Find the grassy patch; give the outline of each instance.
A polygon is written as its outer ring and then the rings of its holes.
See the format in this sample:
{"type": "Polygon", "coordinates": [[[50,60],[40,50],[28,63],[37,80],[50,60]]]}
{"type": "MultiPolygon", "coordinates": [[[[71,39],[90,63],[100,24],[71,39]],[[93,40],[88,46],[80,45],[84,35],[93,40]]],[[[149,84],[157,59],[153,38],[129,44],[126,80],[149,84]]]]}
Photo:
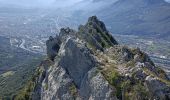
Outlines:
{"type": "Polygon", "coordinates": [[[5,98],[12,98],[10,97],[14,95],[18,93],[17,92],[25,86],[31,78],[32,76],[35,72],[37,66],[40,62],[41,59],[37,60],[31,61],[30,62],[19,66],[18,69],[14,72],[15,71],[10,72],[12,71],[3,74],[0,78],[0,97],[5,98]]]}
{"type": "Polygon", "coordinates": [[[46,83],[44,87],[45,87],[45,90],[48,90],[48,84],[46,83]]]}
{"type": "Polygon", "coordinates": [[[117,97],[120,98],[121,98],[121,82],[122,76],[113,68],[109,68],[109,69],[102,71],[103,76],[104,76],[109,83],[111,85],[115,87],[117,91],[116,94],[117,97]]]}
{"type": "Polygon", "coordinates": [[[136,79],[132,77],[132,79],[129,79],[120,75],[114,66],[111,66],[106,69],[101,71],[103,75],[109,83],[111,85],[115,87],[116,89],[116,95],[118,98],[119,99],[134,100],[148,100],[149,96],[150,97],[149,93],[147,89],[141,81],[137,80],[136,79]]]}
{"type": "Polygon", "coordinates": [[[135,61],[131,60],[133,61],[129,61],[126,65],[126,67],[135,67],[135,63],[136,65],[135,61]]]}
{"type": "Polygon", "coordinates": [[[151,75],[151,76],[156,78],[160,81],[164,83],[169,86],[170,86],[170,81],[163,78],[158,75],[155,75],[157,74],[151,71],[146,68],[143,69],[147,75],[151,75]]]}
{"type": "Polygon", "coordinates": [[[28,83],[18,92],[16,96],[14,96],[14,100],[31,100],[31,96],[34,89],[36,85],[36,80],[37,80],[39,76],[42,72],[41,73],[39,67],[36,71],[36,73],[32,78],[29,82],[28,80],[28,83]]]}
{"type": "Polygon", "coordinates": [[[126,100],[149,100],[150,97],[149,92],[144,85],[139,82],[140,83],[133,84],[135,85],[130,85],[126,88],[124,96],[125,99],[126,97],[126,100]]]}
{"type": "Polygon", "coordinates": [[[19,92],[19,95],[16,96],[14,100],[31,100],[31,94],[33,93],[31,93],[35,87],[35,83],[31,81],[25,86],[26,87],[19,92]]]}
{"type": "Polygon", "coordinates": [[[69,88],[70,91],[72,96],[76,97],[78,93],[77,94],[77,89],[74,83],[73,82],[69,88]]]}
{"type": "Polygon", "coordinates": [[[158,67],[157,66],[156,70],[158,74],[159,77],[165,79],[167,78],[167,76],[165,72],[165,71],[158,67]]]}

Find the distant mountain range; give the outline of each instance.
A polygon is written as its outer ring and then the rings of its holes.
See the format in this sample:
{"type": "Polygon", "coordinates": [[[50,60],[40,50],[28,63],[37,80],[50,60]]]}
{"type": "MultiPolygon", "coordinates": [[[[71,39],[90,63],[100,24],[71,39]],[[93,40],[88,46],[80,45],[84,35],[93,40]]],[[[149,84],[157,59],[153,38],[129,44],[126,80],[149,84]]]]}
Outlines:
{"type": "Polygon", "coordinates": [[[153,35],[157,37],[170,38],[170,4],[165,2],[162,0],[119,0],[119,1],[106,8],[102,10],[98,11],[99,15],[107,22],[108,27],[110,27],[113,33],[126,34],[145,35],[153,35]]]}
{"type": "MultiPolygon", "coordinates": [[[[58,13],[56,12],[61,11],[64,13],[64,10],[69,10],[66,12],[72,12],[70,11],[71,9],[73,13],[71,17],[69,16],[70,23],[74,24],[77,20],[80,22],[73,26],[76,26],[85,21],[89,16],[96,15],[105,22],[108,29],[114,34],[125,34],[134,35],[147,36],[165,39],[170,40],[170,11],[170,3],[166,2],[164,1],[166,0],[78,0],[74,1],[72,0],[68,0],[64,3],[60,0],[56,1],[61,3],[59,3],[55,4],[55,6],[60,8],[60,10],[57,9],[56,11],[51,14],[57,15],[58,13]],[[70,6],[65,7],[65,5],[71,5],[68,3],[73,3],[73,1],[75,5],[70,7],[70,6]]],[[[45,0],[43,0],[44,4],[45,0]]],[[[53,8],[51,9],[55,9],[57,8],[53,8]]],[[[49,1],[52,2],[53,0],[49,1]]]]}
{"type": "MultiPolygon", "coordinates": [[[[105,4],[103,4],[104,7],[101,6],[101,2],[98,8],[96,10],[96,6],[94,11],[90,12],[89,9],[93,10],[93,7],[85,7],[88,9],[87,13],[82,16],[91,14],[92,15],[95,14],[105,21],[107,26],[112,33],[119,34],[126,34],[146,36],[156,37],[160,38],[170,39],[170,3],[168,3],[163,0],[118,0],[116,3],[116,1],[111,3],[105,4]]],[[[106,1],[108,0],[93,0],[91,1],[96,2],[106,1]]]]}

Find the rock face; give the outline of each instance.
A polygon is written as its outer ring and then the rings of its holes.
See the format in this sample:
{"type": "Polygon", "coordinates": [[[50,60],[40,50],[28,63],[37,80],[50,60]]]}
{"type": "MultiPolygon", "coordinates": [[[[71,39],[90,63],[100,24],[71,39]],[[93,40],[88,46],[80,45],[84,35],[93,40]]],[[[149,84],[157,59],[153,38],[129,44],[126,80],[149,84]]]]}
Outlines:
{"type": "Polygon", "coordinates": [[[54,60],[55,56],[56,56],[58,51],[59,51],[61,42],[60,39],[59,40],[57,36],[55,39],[52,37],[50,37],[48,41],[46,43],[47,49],[47,53],[48,57],[52,60],[54,60]]]}
{"type": "Polygon", "coordinates": [[[48,67],[43,65],[39,68],[39,76],[36,76],[36,80],[34,82],[37,84],[33,90],[34,92],[31,98],[34,100],[98,100],[116,100],[120,99],[124,100],[125,98],[131,100],[143,100],[147,99],[166,100],[170,99],[170,82],[165,73],[162,69],[156,67],[147,55],[138,49],[134,49],[119,45],[117,42],[107,30],[103,22],[99,21],[96,16],[92,16],[94,17],[90,17],[86,25],[80,25],[78,32],[68,28],[61,30],[60,34],[55,37],[51,37],[47,42],[47,53],[48,57],[52,60],[53,64],[49,65],[48,67]]]}
{"type": "Polygon", "coordinates": [[[96,66],[95,64],[96,64],[94,59],[90,53],[90,50],[85,46],[86,45],[82,43],[75,40],[69,39],[65,46],[64,51],[65,49],[64,56],[60,55],[62,56],[60,62],[59,61],[59,66],[62,66],[69,74],[71,78],[73,78],[74,81],[77,87],[80,87],[81,83],[82,80],[87,72],[92,68],[96,66]]]}
{"type": "Polygon", "coordinates": [[[162,81],[159,81],[155,78],[151,76],[150,76],[146,77],[146,79],[147,86],[150,90],[151,94],[155,94],[151,96],[153,96],[153,98],[156,98],[162,100],[167,99],[168,100],[169,99],[169,95],[170,90],[169,86],[168,88],[166,84],[161,82],[162,81]],[[166,94],[167,92],[168,94],[166,94]]]}
{"type": "MultiPolygon", "coordinates": [[[[79,99],[87,100],[88,99],[93,99],[98,100],[99,98],[108,99],[113,99],[111,98],[117,99],[113,94],[116,90],[112,88],[102,75],[102,74],[98,72],[97,68],[97,64],[98,64],[95,58],[94,57],[93,52],[88,48],[87,43],[82,39],[87,40],[84,37],[78,38],[81,35],[78,36],[79,33],[77,33],[72,30],[68,28],[64,29],[61,29],[60,35],[55,38],[50,38],[47,42],[47,51],[48,57],[52,60],[54,60],[55,64],[49,68],[48,72],[50,72],[44,80],[42,84],[47,85],[48,89],[47,90],[42,88],[42,98],[40,99],[47,100],[54,100],[58,99],[62,100],[79,99]],[[62,41],[62,43],[61,44],[57,41],[62,41]],[[57,47],[55,48],[53,50],[53,47],[57,47]],[[56,57],[55,59],[53,58],[56,57]]],[[[101,30],[103,31],[101,32],[107,32],[107,31],[104,24],[97,19],[96,17],[88,18],[91,22],[95,21],[96,26],[101,25],[99,28],[102,26],[101,30]]],[[[98,43],[97,38],[95,38],[91,37],[89,41],[96,41],[96,44],[90,44],[91,46],[98,47],[98,44],[102,49],[104,48],[100,45],[98,43]]],[[[112,40],[109,40],[111,46],[118,43],[115,40],[112,44],[112,40]]],[[[84,28],[84,32],[89,30],[84,28]]],[[[87,33],[80,33],[85,35],[87,33]]],[[[93,34],[98,34],[97,32],[93,34]]],[[[110,34],[107,35],[111,36],[110,34]]]]}

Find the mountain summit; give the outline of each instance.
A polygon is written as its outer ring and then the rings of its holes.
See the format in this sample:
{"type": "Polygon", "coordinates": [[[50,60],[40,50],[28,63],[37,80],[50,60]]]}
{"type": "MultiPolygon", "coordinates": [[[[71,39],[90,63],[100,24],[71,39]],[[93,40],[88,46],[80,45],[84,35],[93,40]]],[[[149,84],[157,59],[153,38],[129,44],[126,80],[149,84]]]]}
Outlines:
{"type": "Polygon", "coordinates": [[[104,23],[98,20],[97,16],[91,16],[85,25],[80,25],[78,31],[73,30],[69,28],[62,28],[59,34],[55,37],[50,37],[46,44],[47,44],[47,51],[48,59],[42,62],[42,63],[33,77],[33,78],[23,90],[15,98],[16,100],[25,98],[35,100],[116,100],[120,99],[124,100],[125,98],[131,100],[144,100],[151,99],[166,100],[170,99],[170,83],[169,79],[163,70],[159,68],[157,68],[148,56],[148,55],[141,51],[137,48],[135,49],[120,45],[116,41],[106,28],[104,23]]]}

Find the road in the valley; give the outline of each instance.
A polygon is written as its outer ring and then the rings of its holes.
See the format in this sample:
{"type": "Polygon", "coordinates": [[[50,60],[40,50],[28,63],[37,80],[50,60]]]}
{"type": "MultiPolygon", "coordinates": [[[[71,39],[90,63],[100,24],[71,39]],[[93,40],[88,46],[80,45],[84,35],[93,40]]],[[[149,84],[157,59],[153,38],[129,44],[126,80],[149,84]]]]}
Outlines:
{"type": "Polygon", "coordinates": [[[21,41],[22,43],[18,46],[21,48],[25,50],[33,53],[38,53],[33,51],[32,51],[26,48],[25,45],[26,42],[25,39],[22,39],[21,41]]]}

